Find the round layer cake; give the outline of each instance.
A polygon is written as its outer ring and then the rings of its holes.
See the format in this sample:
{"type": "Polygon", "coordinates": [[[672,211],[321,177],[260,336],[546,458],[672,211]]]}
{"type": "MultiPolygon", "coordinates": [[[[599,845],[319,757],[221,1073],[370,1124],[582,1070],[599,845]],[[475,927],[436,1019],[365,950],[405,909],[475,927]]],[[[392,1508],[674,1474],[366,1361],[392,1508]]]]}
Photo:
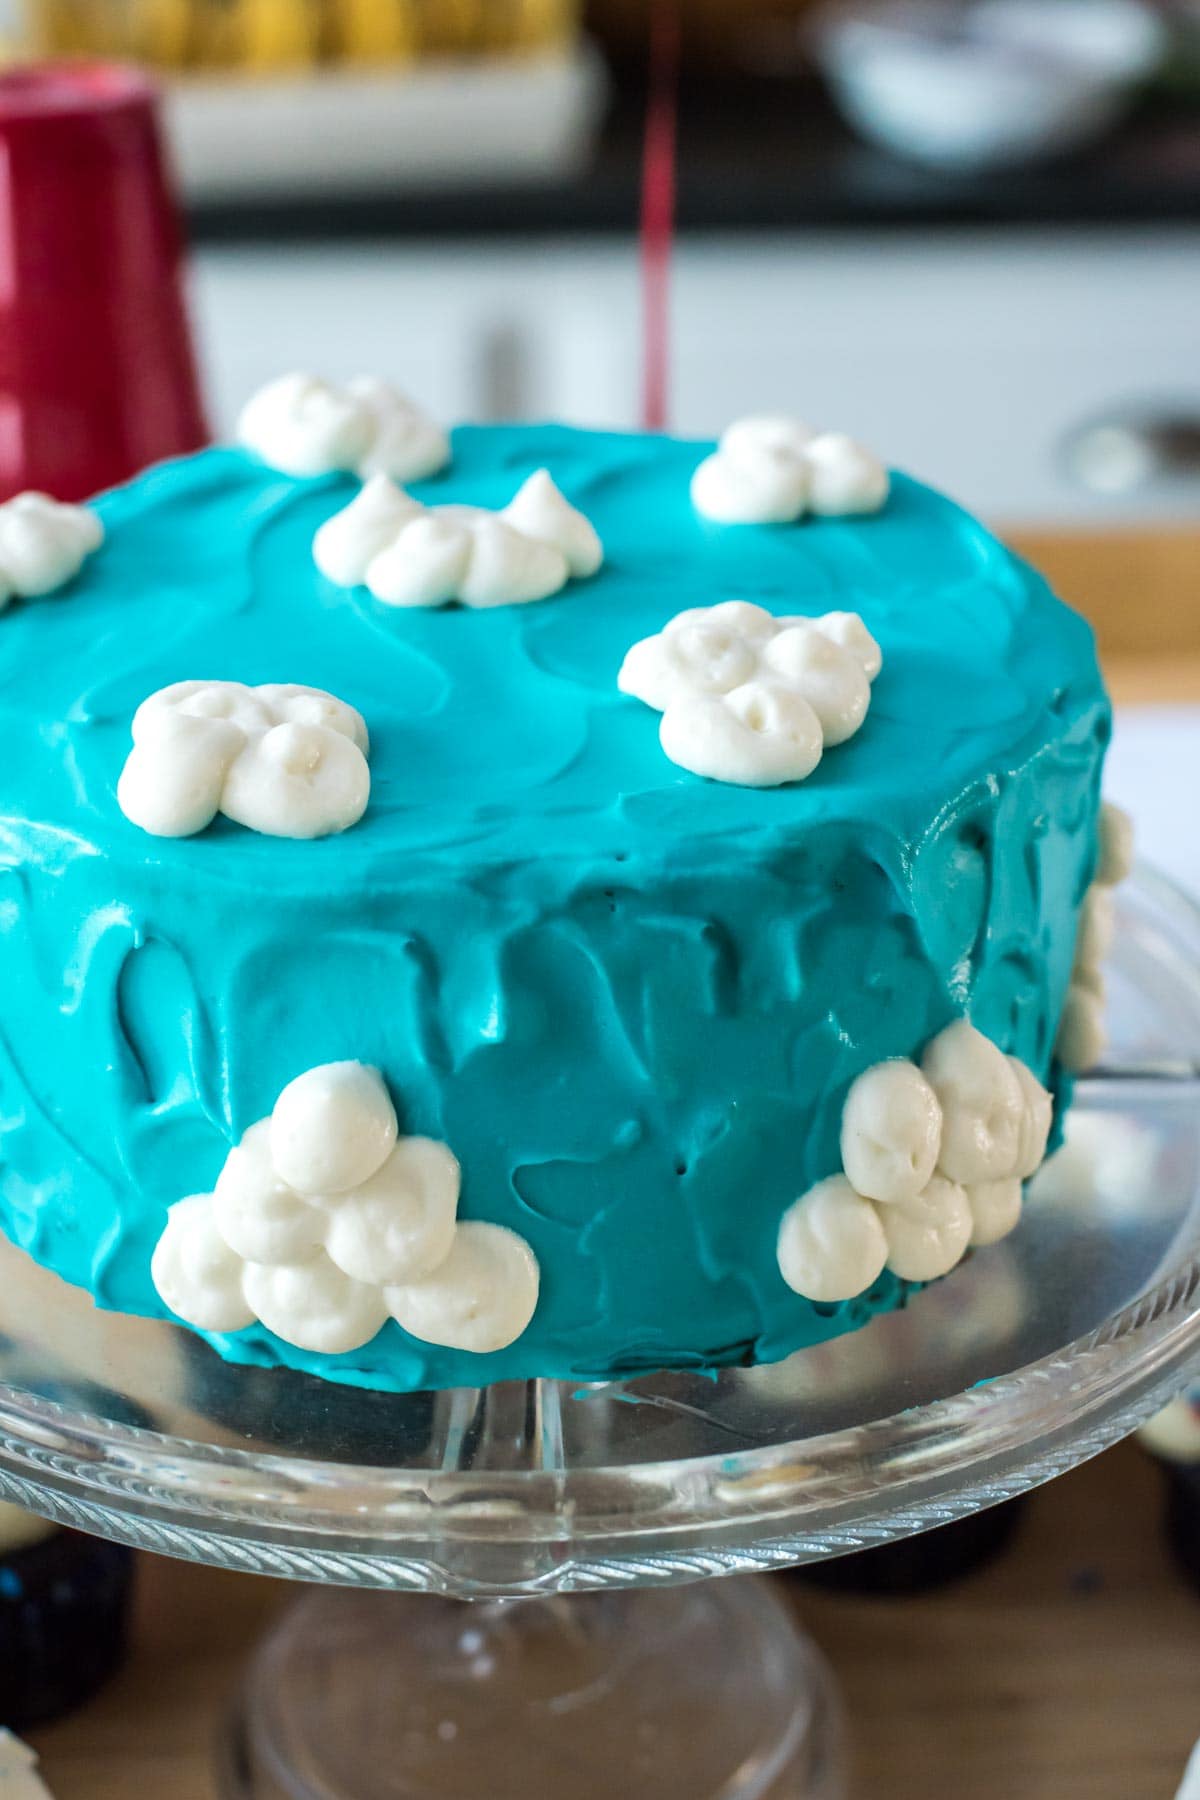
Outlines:
{"type": "Polygon", "coordinates": [[[319,572],[313,535],[359,491],[351,475],[281,475],[245,449],[216,449],[157,468],[97,502],[105,543],[55,597],[14,602],[0,617],[0,1224],[17,1243],[110,1309],[168,1315],[151,1266],[173,1203],[213,1191],[231,1150],[303,1072],[346,1062],[380,1072],[402,1136],[447,1146],[460,1171],[457,1218],[515,1232],[538,1271],[527,1324],[501,1349],[429,1341],[412,1302],[351,1351],[291,1343],[258,1322],[207,1333],[224,1356],[396,1391],[534,1376],[585,1378],[776,1359],[904,1302],[915,1285],[891,1263],[860,1294],[828,1301],[789,1283],[780,1225],[801,1196],[842,1170],[843,1109],[855,1078],[892,1058],[919,1062],[933,1038],[962,1018],[1063,1096],[1054,1046],[1075,960],[1080,910],[1097,867],[1100,769],[1111,722],[1088,627],[980,525],[938,494],[899,474],[874,516],[727,525],[697,509],[689,485],[712,445],[544,426],[458,429],[447,468],[411,488],[419,500],[500,509],[542,467],[600,533],[604,567],[533,605],[398,607],[319,572]],[[857,613],[882,655],[865,719],[803,778],[757,787],[692,773],[665,754],[657,712],[617,685],[628,651],[681,613],[737,598],[789,619],[857,613]],[[350,828],[315,838],[269,835],[223,815],[190,836],[156,836],[125,815],[117,795],[135,713],[148,697],[181,681],[305,685],[339,697],[370,729],[370,800],[350,828]]]}

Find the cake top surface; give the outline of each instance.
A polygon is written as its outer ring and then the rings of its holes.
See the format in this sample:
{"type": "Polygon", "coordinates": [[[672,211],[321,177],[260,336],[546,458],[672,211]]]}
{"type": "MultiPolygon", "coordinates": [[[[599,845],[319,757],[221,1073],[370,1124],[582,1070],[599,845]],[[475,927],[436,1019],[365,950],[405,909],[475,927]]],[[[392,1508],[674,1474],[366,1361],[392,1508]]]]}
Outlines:
{"type": "Polygon", "coordinates": [[[688,480],[710,444],[540,425],[459,428],[447,471],[412,488],[419,499],[503,507],[529,472],[543,466],[599,529],[607,557],[601,572],[536,605],[432,610],[387,607],[364,590],[335,587],[312,563],[313,533],[357,491],[349,476],[292,480],[237,449],[217,449],[158,467],[98,501],[107,543],[62,595],[12,608],[0,625],[0,713],[11,750],[0,773],[0,810],[73,845],[176,864],[211,864],[218,839],[222,867],[302,887],[318,867],[358,881],[380,855],[490,863],[655,857],[683,837],[719,846],[730,835],[782,833],[823,820],[868,820],[886,805],[892,825],[928,817],[928,800],[1037,747],[1052,708],[1068,714],[1099,691],[1088,627],[978,523],[937,493],[898,475],[885,511],[872,519],[813,519],[790,527],[713,525],[693,509],[688,480]],[[777,615],[857,611],[882,647],[884,662],[864,729],[829,752],[806,782],[765,792],[705,781],[678,768],[661,751],[656,714],[616,688],[627,649],[683,610],[732,598],[753,600],[777,615]],[[264,838],[219,819],[196,839],[152,840],[122,816],[115,795],[135,708],[156,689],[190,678],[301,683],[332,691],[363,714],[371,730],[371,801],[364,819],[333,844],[264,838]]]}

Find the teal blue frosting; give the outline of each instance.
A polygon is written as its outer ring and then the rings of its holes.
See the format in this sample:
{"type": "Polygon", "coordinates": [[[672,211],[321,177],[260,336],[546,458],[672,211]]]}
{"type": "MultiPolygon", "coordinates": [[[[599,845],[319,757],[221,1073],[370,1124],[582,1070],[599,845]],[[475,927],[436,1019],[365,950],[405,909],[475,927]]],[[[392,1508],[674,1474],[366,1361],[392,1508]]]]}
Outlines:
{"type": "Polygon", "coordinates": [[[390,1389],[774,1358],[850,1327],[906,1296],[893,1277],[846,1306],[816,1307],[784,1286],[774,1256],[780,1214],[810,1183],[836,1169],[840,1105],[853,1076],[880,1058],[912,1053],[960,1013],[1046,1077],[1072,958],[1077,911],[1095,863],[1099,773],[1110,720],[1088,628],[1034,574],[950,502],[901,475],[881,516],[766,528],[713,526],[693,512],[687,482],[709,445],[539,426],[459,430],[451,469],[415,492],[498,507],[542,464],[597,525],[608,553],[602,573],[541,604],[493,610],[397,611],[325,581],[311,560],[312,534],[354,491],[342,477],[297,483],[230,449],[158,467],[98,502],[108,540],[70,589],[0,617],[0,1220],[11,1237],[109,1308],[161,1314],[148,1263],[171,1201],[211,1187],[229,1146],[300,1070],[345,1057],[382,1067],[406,1130],[448,1141],[464,1167],[461,1215],[511,1225],[536,1249],[543,1287],[534,1322],[509,1350],[481,1357],[423,1345],[390,1324],[366,1349],[334,1359],[295,1351],[259,1328],[217,1342],[225,1355],[390,1389]],[[763,792],[699,780],[664,758],[656,714],[615,688],[624,651],[682,609],[739,596],[784,613],[858,610],[884,651],[867,722],[802,784],[763,792]],[[194,677],[316,684],[358,707],[371,726],[372,799],[356,828],[318,843],[264,838],[225,822],[179,842],[149,837],[122,817],[114,797],[136,705],[167,682],[194,677]]]}

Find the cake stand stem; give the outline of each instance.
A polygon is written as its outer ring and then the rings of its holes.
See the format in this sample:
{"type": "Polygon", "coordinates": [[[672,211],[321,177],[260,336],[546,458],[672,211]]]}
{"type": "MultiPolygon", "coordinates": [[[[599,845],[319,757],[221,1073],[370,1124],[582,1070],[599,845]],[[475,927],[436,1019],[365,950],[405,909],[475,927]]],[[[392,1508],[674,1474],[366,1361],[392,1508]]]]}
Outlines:
{"type": "Polygon", "coordinates": [[[470,1602],[346,1589],[315,1590],[292,1607],[256,1652],[221,1748],[222,1800],[479,1800],[529,1800],[533,1794],[567,1800],[844,1800],[841,1713],[826,1666],[767,1581],[745,1577],[680,1587],[631,1589],[576,1596],[470,1602]]]}

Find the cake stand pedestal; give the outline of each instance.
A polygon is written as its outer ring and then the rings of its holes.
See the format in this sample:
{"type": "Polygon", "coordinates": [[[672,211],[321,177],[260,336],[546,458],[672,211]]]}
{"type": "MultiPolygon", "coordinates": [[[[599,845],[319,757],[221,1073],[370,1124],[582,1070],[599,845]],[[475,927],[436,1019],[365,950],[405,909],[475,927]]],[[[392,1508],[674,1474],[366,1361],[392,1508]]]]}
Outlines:
{"type": "Polygon", "coordinates": [[[0,1259],[0,1493],[64,1522],[161,1552],[329,1585],[302,1599],[257,1652],[223,1748],[223,1793],[261,1800],[476,1800],[614,1800],[837,1800],[844,1793],[836,1703],[822,1664],[763,1582],[697,1582],[855,1551],[947,1522],[1024,1491],[1105,1448],[1177,1391],[1200,1350],[1200,911],[1159,878],[1142,871],[1120,896],[1118,938],[1108,975],[1112,1045],[1106,1068],[1080,1084],[1065,1149],[1042,1170],[1020,1231],[863,1331],[768,1368],[657,1375],[593,1386],[543,1381],[397,1397],[225,1364],[193,1335],[165,1323],[108,1316],[9,1249],[0,1259]]]}
{"type": "Polygon", "coordinates": [[[292,1608],[258,1651],[220,1747],[221,1800],[341,1800],[476,1800],[717,1800],[845,1800],[842,1721],[829,1671],[767,1582],[743,1578],[678,1586],[475,1602],[340,1589],[317,1590],[292,1608]]]}

